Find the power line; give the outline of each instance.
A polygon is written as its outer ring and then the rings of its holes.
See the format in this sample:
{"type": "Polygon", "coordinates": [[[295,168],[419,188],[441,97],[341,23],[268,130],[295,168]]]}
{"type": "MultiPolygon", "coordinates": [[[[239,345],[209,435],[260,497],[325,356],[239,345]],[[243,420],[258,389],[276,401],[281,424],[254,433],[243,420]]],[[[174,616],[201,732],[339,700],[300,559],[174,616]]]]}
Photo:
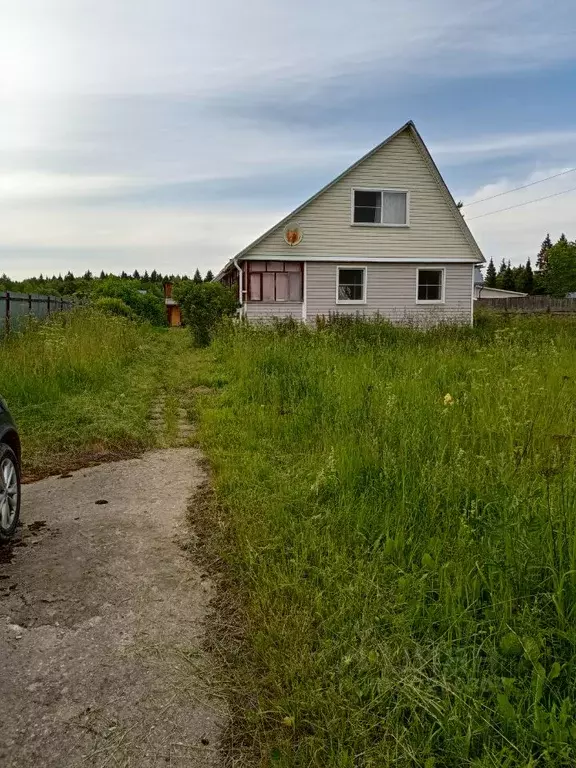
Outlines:
{"type": "Polygon", "coordinates": [[[576,171],[576,168],[572,168],[544,178],[518,187],[478,200],[472,202],[461,206],[464,208],[494,199],[511,193],[517,191],[525,189],[544,182],[576,171]]]}
{"type": "Polygon", "coordinates": [[[471,221],[488,216],[507,211],[541,201],[552,198],[571,192],[576,191],[576,186],[562,191],[539,198],[521,203],[502,209],[500,209],[483,214],[480,215],[466,220],[471,221]]]}

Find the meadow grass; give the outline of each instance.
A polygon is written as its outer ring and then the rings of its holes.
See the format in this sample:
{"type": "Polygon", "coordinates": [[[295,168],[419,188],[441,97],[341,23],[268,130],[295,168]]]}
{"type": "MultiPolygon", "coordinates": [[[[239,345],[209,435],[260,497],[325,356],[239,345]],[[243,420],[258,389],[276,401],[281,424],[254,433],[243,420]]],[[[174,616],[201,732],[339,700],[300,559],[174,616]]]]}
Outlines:
{"type": "Polygon", "coordinates": [[[23,461],[25,474],[29,479],[64,470],[76,468],[97,461],[134,455],[156,444],[157,437],[150,425],[149,416],[152,405],[160,390],[166,385],[172,359],[189,356],[188,339],[180,334],[158,329],[120,317],[109,316],[86,308],[56,315],[46,322],[32,322],[24,332],[12,335],[0,343],[0,393],[6,400],[19,428],[23,445],[23,461]]]}
{"type": "Polygon", "coordinates": [[[573,319],[532,318],[506,321],[486,320],[476,329],[445,328],[427,332],[345,320],[313,330],[297,326],[239,327],[224,333],[214,349],[224,390],[201,404],[201,441],[214,465],[215,488],[228,520],[225,555],[244,600],[245,637],[236,683],[245,688],[244,734],[254,737],[262,764],[282,766],[477,768],[576,765],[576,484],[574,438],[576,431],[576,323],[573,319]]]}

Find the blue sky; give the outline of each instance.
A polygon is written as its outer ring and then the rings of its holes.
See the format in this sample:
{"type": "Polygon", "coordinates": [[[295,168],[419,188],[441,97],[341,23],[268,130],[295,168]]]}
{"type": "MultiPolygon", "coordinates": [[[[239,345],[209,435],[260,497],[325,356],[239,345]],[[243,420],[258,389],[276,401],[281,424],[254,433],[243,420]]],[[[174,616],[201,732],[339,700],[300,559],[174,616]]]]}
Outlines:
{"type": "MultiPolygon", "coordinates": [[[[446,0],[356,0],[353,6],[328,0],[280,2],[272,0],[219,0],[204,7],[186,0],[49,0],[0,0],[0,271],[18,277],[41,272],[161,269],[168,272],[216,271],[228,258],[406,121],[413,118],[455,197],[468,203],[576,166],[576,12],[571,1],[479,0],[472,4],[446,0]]],[[[472,219],[485,213],[576,186],[576,172],[465,210],[471,227],[487,257],[519,261],[535,254],[546,232],[576,238],[576,191],[513,211],[472,219]]]]}

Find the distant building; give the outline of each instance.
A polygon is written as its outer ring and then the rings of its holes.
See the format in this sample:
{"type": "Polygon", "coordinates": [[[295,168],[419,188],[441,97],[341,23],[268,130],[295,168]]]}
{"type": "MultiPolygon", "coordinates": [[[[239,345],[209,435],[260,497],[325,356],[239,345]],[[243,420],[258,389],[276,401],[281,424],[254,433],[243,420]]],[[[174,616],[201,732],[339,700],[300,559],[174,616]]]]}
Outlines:
{"type": "Polygon", "coordinates": [[[178,302],[172,299],[173,283],[169,282],[165,282],[163,287],[164,289],[164,295],[168,324],[172,327],[178,327],[182,325],[181,316],[181,311],[178,302]]]}
{"type": "Polygon", "coordinates": [[[528,294],[526,293],[490,287],[485,285],[483,276],[480,269],[476,267],[474,278],[474,299],[476,300],[481,298],[486,299],[495,299],[518,298],[526,297],[528,294]]]}

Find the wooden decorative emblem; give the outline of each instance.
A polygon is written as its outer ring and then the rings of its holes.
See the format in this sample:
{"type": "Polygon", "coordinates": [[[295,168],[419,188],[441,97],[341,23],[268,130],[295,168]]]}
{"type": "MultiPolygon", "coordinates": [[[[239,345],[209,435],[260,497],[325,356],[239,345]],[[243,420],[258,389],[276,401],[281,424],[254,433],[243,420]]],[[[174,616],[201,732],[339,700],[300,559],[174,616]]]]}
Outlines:
{"type": "Polygon", "coordinates": [[[303,238],[303,233],[301,227],[296,223],[289,223],[284,229],[284,239],[287,244],[292,247],[299,245],[303,238]]]}

